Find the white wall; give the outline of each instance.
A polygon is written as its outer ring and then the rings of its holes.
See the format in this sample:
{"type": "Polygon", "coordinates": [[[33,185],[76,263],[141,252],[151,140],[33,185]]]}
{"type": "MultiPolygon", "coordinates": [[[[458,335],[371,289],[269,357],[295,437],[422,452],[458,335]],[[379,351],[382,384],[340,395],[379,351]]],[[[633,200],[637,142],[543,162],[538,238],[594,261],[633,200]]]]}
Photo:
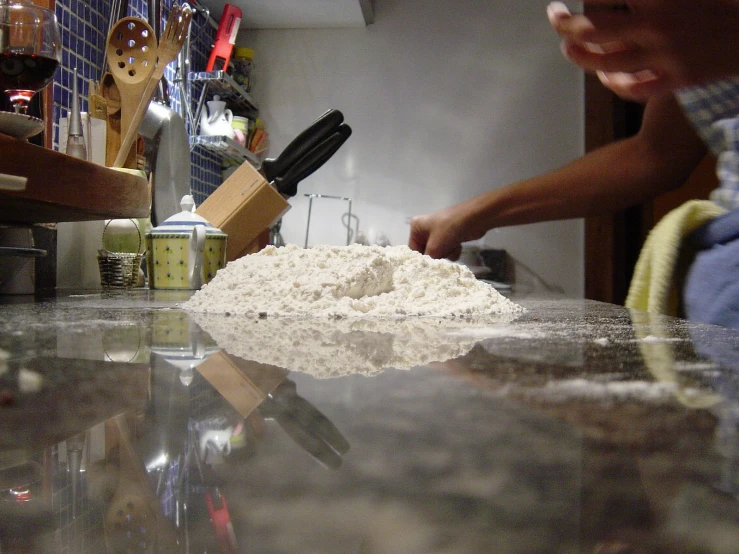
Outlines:
{"type": "MultiPolygon", "coordinates": [[[[361,230],[371,237],[384,232],[393,244],[408,243],[408,217],[450,205],[493,188],[552,169],[583,153],[583,106],[581,73],[560,56],[558,38],[546,22],[546,1],[495,2],[486,0],[377,0],[375,24],[365,28],[240,31],[236,43],[254,48],[256,65],[252,91],[271,137],[270,155],[278,154],[292,138],[328,108],[340,109],[354,134],[332,159],[300,185],[291,210],[283,219],[282,234],[287,242],[304,244],[308,207],[305,192],[350,197],[361,230]]],[[[581,219],[500,229],[486,234],[484,246],[505,249],[522,265],[516,270],[520,280],[526,281],[526,266],[546,283],[575,297],[583,294],[583,227],[581,219]]],[[[309,242],[345,243],[347,233],[339,218],[348,207],[342,201],[314,200],[309,242]]]]}

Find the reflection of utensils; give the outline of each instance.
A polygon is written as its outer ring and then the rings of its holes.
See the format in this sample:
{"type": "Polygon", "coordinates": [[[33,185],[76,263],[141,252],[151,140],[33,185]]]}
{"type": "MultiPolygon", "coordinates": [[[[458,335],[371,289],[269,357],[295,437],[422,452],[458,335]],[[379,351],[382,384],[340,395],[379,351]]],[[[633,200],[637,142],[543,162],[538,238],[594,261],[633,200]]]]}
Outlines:
{"type": "Polygon", "coordinates": [[[209,449],[212,449],[220,453],[225,456],[228,456],[231,452],[231,445],[230,440],[233,434],[233,427],[229,427],[221,430],[209,430],[202,433],[200,437],[200,458],[204,461],[206,460],[209,449]]]}
{"type": "Polygon", "coordinates": [[[341,465],[341,456],[350,450],[349,443],[325,415],[296,393],[296,384],[286,378],[287,371],[274,366],[248,361],[229,354],[224,351],[220,351],[198,366],[197,371],[245,418],[257,410],[262,417],[276,421],[295,441],[323,465],[335,469],[341,465]]]}
{"type": "Polygon", "coordinates": [[[17,539],[26,540],[29,536],[29,528],[40,535],[45,532],[52,533],[55,529],[55,515],[59,515],[51,506],[51,502],[42,502],[43,469],[41,465],[33,461],[28,461],[21,464],[0,468],[0,491],[6,500],[13,500],[0,502],[0,535],[3,541],[17,539]]]}
{"type": "MultiPolygon", "coordinates": [[[[127,17],[118,21],[108,36],[107,60],[121,99],[121,135],[125,136],[131,126],[139,103],[155,68],[157,57],[156,39],[152,30],[146,21],[135,17],[127,17]]],[[[123,159],[121,163],[114,163],[114,167],[136,168],[135,150],[129,147],[125,152],[123,140],[115,162],[123,159]]]]}
{"type": "Polygon", "coordinates": [[[224,497],[217,488],[205,493],[205,498],[208,509],[209,515],[214,527],[217,540],[221,554],[234,554],[238,551],[238,547],[225,496],[224,497]]]}
{"type": "Polygon", "coordinates": [[[80,475],[83,468],[83,456],[86,440],[86,433],[82,432],[66,440],[67,460],[67,470],[70,475],[71,479],[72,496],[71,500],[72,510],[72,519],[76,518],[78,514],[78,496],[80,484],[80,475]]]}
{"type": "MultiPolygon", "coordinates": [[[[128,124],[124,126],[121,148],[112,167],[123,167],[127,159],[127,154],[135,140],[141,123],[146,113],[157,86],[163,76],[165,67],[176,58],[182,46],[188,30],[192,13],[189,8],[182,8],[175,3],[171,9],[167,24],[155,52],[156,67],[147,68],[144,85],[136,99],[135,107],[128,124]]],[[[157,38],[153,37],[153,42],[156,43],[157,38]]],[[[146,46],[151,46],[148,41],[146,46]]]]}
{"type": "Polygon", "coordinates": [[[117,416],[113,421],[119,437],[119,470],[117,487],[108,507],[105,518],[105,536],[110,551],[115,552],[144,551],[154,545],[161,547],[173,546],[176,538],[172,530],[159,512],[159,503],[151,487],[142,461],[133,447],[127,423],[122,416],[117,416]]]}
{"type": "Polygon", "coordinates": [[[342,456],[350,450],[350,444],[329,419],[309,402],[301,397],[296,392],[296,386],[294,382],[286,379],[264,401],[259,408],[261,415],[266,418],[275,420],[293,439],[315,459],[333,470],[341,466],[342,456]]]}

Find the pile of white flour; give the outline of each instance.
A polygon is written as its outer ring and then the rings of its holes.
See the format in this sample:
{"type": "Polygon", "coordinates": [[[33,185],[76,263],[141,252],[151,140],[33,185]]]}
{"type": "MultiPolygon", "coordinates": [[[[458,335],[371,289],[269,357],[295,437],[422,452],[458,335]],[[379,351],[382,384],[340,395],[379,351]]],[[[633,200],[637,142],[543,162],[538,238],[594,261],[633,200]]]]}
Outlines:
{"type": "Polygon", "coordinates": [[[187,311],[214,313],[341,318],[350,317],[405,317],[410,316],[469,317],[520,312],[524,309],[504,297],[491,286],[478,280],[467,267],[445,260],[435,260],[403,246],[380,247],[355,244],[348,246],[318,246],[306,249],[293,245],[282,247],[269,246],[258,252],[235,260],[219,271],[211,282],[195,293],[183,306],[187,311]]]}

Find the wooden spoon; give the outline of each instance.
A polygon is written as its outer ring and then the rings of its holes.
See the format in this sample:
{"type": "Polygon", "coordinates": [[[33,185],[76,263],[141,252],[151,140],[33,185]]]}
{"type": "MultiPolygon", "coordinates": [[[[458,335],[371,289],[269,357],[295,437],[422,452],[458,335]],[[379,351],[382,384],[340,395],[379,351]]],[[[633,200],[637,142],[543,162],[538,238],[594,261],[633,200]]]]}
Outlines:
{"type": "Polygon", "coordinates": [[[161,512],[161,506],[152,486],[142,460],[133,445],[133,439],[130,428],[123,416],[116,416],[113,420],[117,426],[119,441],[119,468],[117,485],[106,512],[104,522],[105,538],[111,552],[155,551],[168,552],[175,552],[176,535],[172,526],[161,512]]]}
{"type": "Polygon", "coordinates": [[[90,117],[105,120],[107,117],[107,110],[106,101],[102,94],[102,93],[98,84],[95,80],[90,79],[88,85],[88,109],[90,117]]]}
{"type": "Polygon", "coordinates": [[[171,9],[165,29],[160,39],[156,53],[157,61],[155,70],[151,73],[128,129],[124,133],[120,151],[112,167],[124,167],[124,154],[131,146],[138,132],[139,127],[147,111],[156,89],[163,76],[165,67],[175,59],[179,53],[185,40],[191,19],[192,12],[188,7],[182,8],[175,3],[171,9]]]}
{"type": "Polygon", "coordinates": [[[106,102],[107,115],[119,114],[121,109],[121,96],[112,74],[108,72],[104,74],[104,75],[101,81],[100,91],[106,102]]]}
{"type": "Polygon", "coordinates": [[[111,73],[106,72],[101,81],[100,90],[101,94],[105,100],[106,110],[106,149],[105,166],[112,167],[120,149],[121,143],[121,99],[119,91],[111,73]]]}
{"type": "MultiPolygon", "coordinates": [[[[157,43],[154,33],[149,24],[141,18],[127,17],[118,21],[111,30],[106,51],[107,61],[114,80],[120,94],[121,104],[121,136],[125,135],[130,127],[137,107],[156,65],[157,43]]],[[[119,151],[118,156],[125,155],[125,162],[118,167],[136,168],[136,153],[130,146],[125,152],[119,151]]]]}

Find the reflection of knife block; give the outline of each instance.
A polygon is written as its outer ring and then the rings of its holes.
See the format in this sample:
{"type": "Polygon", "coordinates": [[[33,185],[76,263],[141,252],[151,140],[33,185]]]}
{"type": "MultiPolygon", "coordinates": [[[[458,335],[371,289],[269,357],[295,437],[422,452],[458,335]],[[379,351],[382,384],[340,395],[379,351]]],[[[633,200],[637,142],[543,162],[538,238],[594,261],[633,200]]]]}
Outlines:
{"type": "Polygon", "coordinates": [[[267,395],[273,391],[288,376],[288,371],[272,366],[242,359],[228,354],[222,350],[210,356],[197,367],[197,371],[245,418],[263,402],[267,395]]]}
{"type": "Polygon", "coordinates": [[[196,213],[227,234],[227,261],[231,261],[239,257],[257,250],[255,245],[260,235],[278,220],[291,207],[287,202],[248,162],[245,162],[231,175],[196,209],[196,213]]]}

